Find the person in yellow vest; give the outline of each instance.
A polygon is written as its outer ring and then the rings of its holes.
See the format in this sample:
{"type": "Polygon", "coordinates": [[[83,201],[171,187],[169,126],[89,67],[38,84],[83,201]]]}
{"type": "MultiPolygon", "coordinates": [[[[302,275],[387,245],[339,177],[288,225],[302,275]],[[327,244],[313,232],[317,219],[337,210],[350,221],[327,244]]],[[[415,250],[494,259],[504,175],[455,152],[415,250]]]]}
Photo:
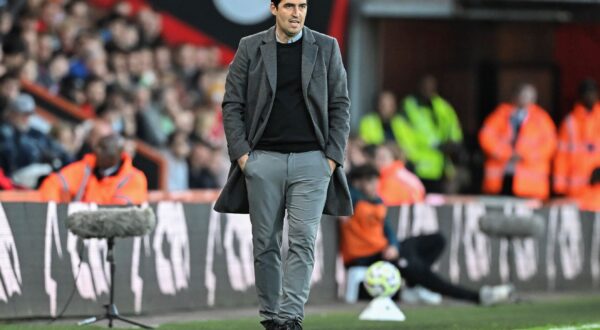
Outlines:
{"type": "Polygon", "coordinates": [[[463,139],[463,134],[459,120],[453,107],[443,98],[439,95],[436,78],[428,74],[420,79],[418,92],[414,95],[407,96],[402,103],[402,113],[411,128],[411,134],[406,134],[406,139],[401,146],[406,153],[408,160],[414,164],[416,174],[423,182],[428,192],[444,192],[444,180],[453,180],[456,172],[452,160],[452,156],[459,152],[463,139]]]}
{"type": "Polygon", "coordinates": [[[391,141],[399,143],[402,139],[402,131],[406,129],[406,123],[397,110],[397,102],[396,97],[392,91],[383,91],[378,95],[377,111],[366,115],[361,119],[360,126],[360,136],[365,143],[369,145],[380,145],[391,141]]]}

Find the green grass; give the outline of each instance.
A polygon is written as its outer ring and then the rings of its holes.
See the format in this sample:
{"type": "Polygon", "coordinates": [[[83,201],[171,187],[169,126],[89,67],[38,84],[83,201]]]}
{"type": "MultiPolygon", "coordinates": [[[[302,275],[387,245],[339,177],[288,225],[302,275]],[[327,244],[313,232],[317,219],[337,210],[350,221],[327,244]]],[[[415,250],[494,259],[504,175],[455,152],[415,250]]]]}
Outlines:
{"type": "MultiPolygon", "coordinates": [[[[304,324],[304,328],[308,330],[337,330],[402,329],[528,329],[546,329],[554,326],[558,327],[574,325],[595,324],[600,324],[600,296],[585,296],[580,298],[561,298],[548,301],[538,301],[513,305],[508,305],[486,308],[464,305],[433,307],[403,308],[408,320],[401,323],[377,322],[369,322],[359,321],[357,312],[322,314],[309,314],[304,324]]],[[[215,330],[219,329],[244,330],[261,329],[257,318],[222,321],[211,321],[162,325],[159,329],[188,330],[215,330]]],[[[0,329],[13,330],[38,330],[42,326],[6,325],[0,325],[0,329]]],[[[49,329],[80,330],[86,328],[71,326],[57,326],[53,327],[43,327],[49,329]]],[[[97,327],[86,327],[90,329],[101,329],[97,327]]],[[[595,329],[590,327],[585,329],[595,329]]]]}

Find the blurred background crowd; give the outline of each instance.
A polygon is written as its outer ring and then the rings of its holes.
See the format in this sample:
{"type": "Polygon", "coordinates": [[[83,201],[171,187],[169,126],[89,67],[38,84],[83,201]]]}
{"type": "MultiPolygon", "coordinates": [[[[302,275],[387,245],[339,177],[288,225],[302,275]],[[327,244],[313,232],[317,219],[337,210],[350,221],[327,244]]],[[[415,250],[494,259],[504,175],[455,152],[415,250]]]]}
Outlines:
{"type": "Polygon", "coordinates": [[[128,151],[134,153],[136,139],[160,150],[168,164],[168,188],[173,191],[189,189],[218,188],[223,182],[225,163],[223,156],[224,138],[221,122],[220,105],[224,91],[225,68],[221,63],[220,49],[216,47],[200,47],[189,44],[169,46],[160,38],[161,22],[158,14],[148,7],[133,14],[129,3],[119,3],[110,10],[92,10],[88,1],[55,1],[29,0],[25,1],[3,1],[0,16],[0,30],[2,49],[0,69],[1,165],[5,177],[12,179],[14,185],[29,188],[36,188],[41,178],[90,152],[95,140],[111,131],[119,133],[129,141],[128,151]],[[34,82],[52,94],[75,104],[80,111],[92,119],[76,125],[61,121],[51,123],[35,113],[35,101],[21,87],[21,81],[34,82]]]}
{"type": "MultiPolygon", "coordinates": [[[[169,44],[162,37],[163,20],[157,11],[148,6],[134,10],[130,2],[118,1],[102,11],[85,0],[0,0],[0,167],[0,188],[5,189],[36,189],[44,177],[89,153],[100,137],[115,132],[127,139],[125,150],[134,155],[140,142],[160,152],[167,165],[167,190],[184,191],[190,189],[217,189],[224,184],[229,164],[221,120],[221,107],[227,70],[221,48],[217,46],[200,46],[189,43],[169,44]],[[46,116],[36,106],[36,101],[21,85],[33,83],[52,96],[73,104],[86,120],[76,124],[46,116]]],[[[392,195],[414,199],[414,190],[403,195],[402,186],[417,187],[417,193],[465,194],[485,193],[544,199],[554,196],[582,197],[587,202],[598,206],[600,174],[600,112],[597,83],[592,79],[581,80],[577,99],[560,119],[551,117],[537,102],[537,86],[526,80],[514,85],[511,96],[489,113],[475,135],[464,135],[461,123],[474,121],[465,117],[438,90],[452,90],[455,86],[443,86],[433,74],[422,74],[421,78],[412,82],[414,92],[403,95],[387,90],[378,92],[371,107],[354,110],[355,128],[348,147],[346,170],[365,163],[375,163],[382,175],[399,182],[392,195]]]]}

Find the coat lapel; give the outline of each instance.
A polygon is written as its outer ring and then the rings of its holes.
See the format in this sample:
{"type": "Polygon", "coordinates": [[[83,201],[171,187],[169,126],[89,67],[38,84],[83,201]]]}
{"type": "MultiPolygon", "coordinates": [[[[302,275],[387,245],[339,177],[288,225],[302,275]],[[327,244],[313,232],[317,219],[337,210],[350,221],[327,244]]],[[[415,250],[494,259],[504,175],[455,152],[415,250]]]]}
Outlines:
{"type": "Polygon", "coordinates": [[[308,28],[304,28],[303,33],[302,58],[302,73],[301,71],[302,85],[303,93],[306,99],[308,88],[316,62],[318,51],[318,47],[315,42],[315,39],[312,33],[308,28]]]}
{"type": "Polygon", "coordinates": [[[317,124],[319,116],[317,112],[310,105],[308,98],[308,89],[315,67],[319,48],[311,30],[305,27],[303,31],[302,58],[302,70],[301,72],[302,88],[306,106],[312,120],[319,143],[324,147],[325,141],[322,130],[318,126],[317,124]]]}
{"type": "Polygon", "coordinates": [[[276,46],[275,27],[273,27],[267,31],[263,40],[263,43],[260,47],[262,57],[267,75],[273,94],[275,94],[277,83],[277,51],[276,46]]]}

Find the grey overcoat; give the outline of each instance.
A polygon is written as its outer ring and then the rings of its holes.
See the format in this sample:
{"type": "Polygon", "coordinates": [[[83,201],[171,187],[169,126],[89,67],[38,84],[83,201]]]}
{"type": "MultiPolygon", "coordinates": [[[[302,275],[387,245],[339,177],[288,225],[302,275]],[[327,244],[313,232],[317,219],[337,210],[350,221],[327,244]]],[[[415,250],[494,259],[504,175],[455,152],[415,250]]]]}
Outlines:
{"type": "MultiPolygon", "coordinates": [[[[268,30],[242,39],[234,59],[230,66],[223,105],[223,119],[231,164],[228,179],[215,205],[215,211],[226,213],[248,213],[249,209],[245,179],[244,175],[237,163],[237,159],[250,152],[259,141],[265,129],[274,100],[277,83],[277,58],[275,26],[268,30]]],[[[348,94],[346,73],[336,39],[304,27],[302,44],[302,85],[305,102],[314,126],[318,142],[327,157],[333,160],[338,164],[332,176],[328,189],[324,214],[341,216],[352,214],[352,205],[344,171],[340,165],[344,163],[345,150],[350,128],[350,102],[348,94]]]]}

